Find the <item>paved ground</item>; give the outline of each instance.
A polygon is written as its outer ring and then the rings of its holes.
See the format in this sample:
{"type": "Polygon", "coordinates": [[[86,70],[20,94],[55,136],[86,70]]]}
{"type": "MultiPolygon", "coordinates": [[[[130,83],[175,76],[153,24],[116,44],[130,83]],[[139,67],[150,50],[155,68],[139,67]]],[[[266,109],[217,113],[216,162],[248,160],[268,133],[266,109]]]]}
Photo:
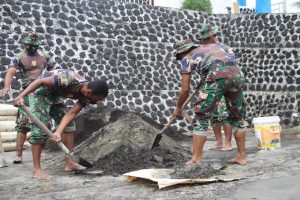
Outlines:
{"type": "MultiPolygon", "coordinates": [[[[295,131],[291,132],[286,131],[282,135],[282,146],[280,149],[259,151],[256,147],[256,141],[253,132],[250,131],[247,136],[248,165],[244,166],[233,165],[229,165],[228,168],[243,174],[246,178],[239,181],[192,185],[182,185],[159,190],[155,183],[143,180],[137,180],[129,184],[123,176],[116,177],[108,176],[104,177],[87,175],[78,175],[71,173],[65,173],[62,168],[55,168],[50,165],[42,165],[50,175],[54,176],[53,180],[44,181],[36,180],[31,178],[31,172],[32,162],[30,148],[24,152],[24,163],[20,165],[9,164],[9,167],[4,168],[0,168],[0,199],[41,199],[45,200],[56,199],[105,199],[109,200],[136,199],[207,199],[222,199],[227,200],[231,199],[256,200],[273,199],[271,200],[294,199],[299,199],[300,193],[299,187],[300,181],[300,141],[296,136],[299,132],[295,131]]],[[[205,156],[203,161],[222,165],[226,164],[226,160],[232,157],[235,153],[236,149],[230,152],[224,152],[209,150],[205,151],[205,156]]],[[[7,162],[11,163],[14,157],[15,152],[6,152],[4,155],[7,162]]],[[[211,135],[205,147],[207,149],[215,143],[211,135]]],[[[49,152],[45,155],[45,159],[51,157],[53,153],[49,152]]],[[[184,143],[183,145],[187,146],[191,143],[184,143]]]]}

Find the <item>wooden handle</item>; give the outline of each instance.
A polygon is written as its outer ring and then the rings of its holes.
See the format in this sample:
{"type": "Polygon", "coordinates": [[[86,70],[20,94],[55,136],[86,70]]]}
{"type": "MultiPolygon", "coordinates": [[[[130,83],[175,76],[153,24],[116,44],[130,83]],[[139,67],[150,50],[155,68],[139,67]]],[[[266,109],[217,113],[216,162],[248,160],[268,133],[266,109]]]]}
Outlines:
{"type": "MultiPolygon", "coordinates": [[[[21,107],[23,108],[27,116],[44,132],[50,137],[52,137],[53,133],[36,117],[33,113],[32,114],[30,110],[27,106],[23,105],[21,107]]],[[[70,152],[66,146],[60,141],[56,143],[58,144],[57,145],[67,154],[71,153],[70,152]]]]}

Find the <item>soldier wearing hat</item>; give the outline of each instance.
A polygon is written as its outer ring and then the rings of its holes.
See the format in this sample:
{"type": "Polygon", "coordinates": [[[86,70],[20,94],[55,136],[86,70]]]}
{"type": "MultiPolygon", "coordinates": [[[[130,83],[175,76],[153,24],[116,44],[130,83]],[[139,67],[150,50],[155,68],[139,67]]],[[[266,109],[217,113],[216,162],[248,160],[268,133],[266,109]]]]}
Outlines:
{"type": "Polygon", "coordinates": [[[183,41],[176,44],[176,59],[180,60],[181,64],[182,84],[175,110],[172,117],[176,117],[180,116],[182,106],[188,97],[190,89],[191,75],[194,70],[201,76],[203,83],[203,88],[201,88],[200,94],[198,99],[194,105],[195,119],[193,125],[193,149],[192,158],[185,164],[193,164],[201,162],[203,152],[203,148],[208,135],[209,120],[213,119],[213,115],[222,97],[225,97],[226,106],[228,111],[228,120],[230,123],[236,140],[238,152],[236,156],[228,162],[242,165],[246,164],[245,143],[245,137],[246,131],[242,121],[245,113],[245,109],[243,103],[243,88],[245,80],[243,73],[237,65],[235,59],[235,57],[219,44],[216,38],[216,28],[208,24],[202,24],[199,39],[201,43],[200,47],[194,48],[195,44],[190,40],[183,41]]]}
{"type": "MultiPolygon", "coordinates": [[[[34,80],[40,75],[45,68],[50,69],[54,67],[54,62],[46,52],[37,50],[42,43],[41,40],[44,38],[36,33],[29,32],[24,34],[20,41],[24,49],[13,58],[10,63],[4,80],[4,86],[2,90],[0,90],[0,96],[5,96],[10,90],[12,81],[18,70],[21,74],[22,84],[22,89],[24,89],[34,80]]],[[[23,110],[19,107],[18,114],[16,124],[17,137],[16,144],[17,151],[16,152],[16,157],[13,163],[16,164],[22,163],[22,157],[23,145],[26,139],[26,135],[30,130],[29,122],[23,110]]],[[[25,97],[25,104],[28,105],[28,97],[25,97]]]]}

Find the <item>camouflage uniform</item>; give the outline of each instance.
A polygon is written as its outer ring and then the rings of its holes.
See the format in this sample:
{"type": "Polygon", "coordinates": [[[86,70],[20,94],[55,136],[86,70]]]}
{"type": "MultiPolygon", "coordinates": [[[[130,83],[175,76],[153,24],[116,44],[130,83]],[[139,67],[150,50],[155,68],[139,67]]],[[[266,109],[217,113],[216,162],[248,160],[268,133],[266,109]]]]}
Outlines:
{"type": "Polygon", "coordinates": [[[212,118],[210,124],[212,127],[215,126],[224,126],[230,124],[230,123],[227,119],[229,115],[228,108],[227,110],[226,102],[224,96],[220,99],[220,100],[218,104],[217,105],[216,109],[212,110],[212,118]]]}
{"type": "MultiPolygon", "coordinates": [[[[24,89],[34,80],[38,77],[45,68],[50,69],[54,67],[54,63],[53,61],[47,53],[43,51],[38,51],[35,55],[31,56],[27,55],[26,54],[25,50],[22,51],[16,55],[16,57],[12,59],[9,65],[9,68],[15,68],[21,72],[22,85],[22,89],[24,89]]],[[[19,132],[26,132],[30,131],[30,128],[29,121],[25,113],[22,108],[19,108],[16,123],[16,131],[19,132]]],[[[28,38],[27,40],[23,39],[21,44],[30,44],[28,43],[32,42],[37,45],[37,41],[32,41],[28,38]]],[[[28,98],[27,95],[24,99],[24,104],[28,106],[28,98]]]]}
{"type": "Polygon", "coordinates": [[[244,115],[245,109],[243,105],[243,88],[245,80],[244,76],[242,72],[235,62],[235,57],[228,53],[222,45],[218,44],[209,44],[205,45],[202,45],[194,49],[185,57],[181,61],[181,73],[190,73],[195,71],[203,77],[205,77],[204,83],[204,87],[201,89],[199,97],[194,106],[194,110],[197,121],[195,119],[193,132],[195,134],[207,136],[207,131],[209,124],[209,120],[214,119],[214,113],[217,113],[217,108],[220,101],[224,96],[228,111],[228,120],[232,126],[237,128],[241,126],[242,119],[244,115]]]}
{"type": "MultiPolygon", "coordinates": [[[[84,82],[88,82],[84,78],[73,72],[69,70],[59,69],[60,70],[44,71],[40,77],[43,78],[51,76],[53,80],[53,86],[50,88],[46,86],[42,86],[30,94],[29,102],[30,108],[34,115],[38,117],[44,125],[45,124],[51,130],[52,120],[53,119],[57,125],[60,123],[63,117],[67,111],[67,108],[60,97],[65,97],[78,100],[82,107],[86,106],[87,101],[83,95],[79,92],[84,82]]],[[[33,123],[31,129],[32,135],[28,141],[32,144],[43,144],[47,141],[48,137],[39,127],[34,124],[33,123]]],[[[65,132],[75,132],[75,125],[73,121],[66,127],[65,132]]]]}

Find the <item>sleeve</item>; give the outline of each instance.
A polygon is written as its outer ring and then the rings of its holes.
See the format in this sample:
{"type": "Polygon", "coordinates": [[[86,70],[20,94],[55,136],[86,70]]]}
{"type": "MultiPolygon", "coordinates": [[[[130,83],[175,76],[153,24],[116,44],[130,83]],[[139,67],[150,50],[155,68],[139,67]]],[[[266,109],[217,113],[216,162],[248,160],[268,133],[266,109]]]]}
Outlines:
{"type": "Polygon", "coordinates": [[[235,58],[235,54],[232,48],[226,45],[222,44],[220,44],[220,47],[224,49],[226,57],[230,60],[228,61],[234,62],[236,57],[235,58]]]}
{"type": "Polygon", "coordinates": [[[53,75],[53,87],[56,88],[65,88],[69,86],[73,81],[75,78],[73,74],[66,71],[63,71],[59,72],[57,74],[53,75]]]}
{"type": "Polygon", "coordinates": [[[184,57],[181,61],[181,71],[180,69],[181,74],[190,73],[192,72],[190,60],[188,57],[184,57]]]}
{"type": "Polygon", "coordinates": [[[78,102],[82,107],[82,108],[86,107],[87,103],[85,99],[83,98],[79,98],[78,102]]]}
{"type": "Polygon", "coordinates": [[[47,52],[43,51],[42,53],[45,57],[46,58],[46,62],[45,67],[46,65],[47,70],[51,70],[54,69],[55,65],[55,62],[54,61],[47,52]]]}
{"type": "Polygon", "coordinates": [[[46,66],[47,70],[51,70],[55,68],[55,63],[53,59],[49,57],[48,59],[47,57],[47,61],[46,66]]]}
{"type": "Polygon", "coordinates": [[[17,58],[13,58],[10,63],[8,67],[9,68],[13,68],[20,69],[19,63],[19,59],[17,58]]]}

